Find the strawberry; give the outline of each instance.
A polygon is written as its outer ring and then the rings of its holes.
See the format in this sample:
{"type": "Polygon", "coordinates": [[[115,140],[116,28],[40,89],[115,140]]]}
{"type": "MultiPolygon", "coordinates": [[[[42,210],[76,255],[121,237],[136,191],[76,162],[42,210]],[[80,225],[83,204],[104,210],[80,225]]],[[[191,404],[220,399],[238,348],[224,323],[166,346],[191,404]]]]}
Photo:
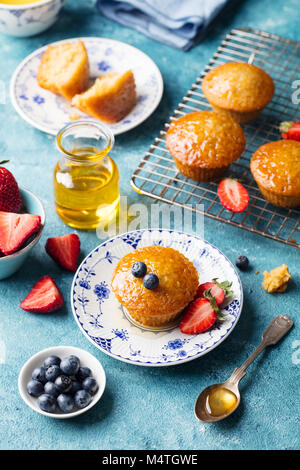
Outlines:
{"type": "MultiPolygon", "coordinates": [[[[20,211],[22,204],[22,199],[19,190],[18,185],[14,177],[11,172],[4,167],[0,166],[0,211],[13,212],[17,213],[20,211]]],[[[0,162],[0,165],[8,162],[8,160],[0,162]]]]}
{"type": "Polygon", "coordinates": [[[226,178],[220,182],[217,192],[221,203],[225,208],[233,212],[241,212],[245,210],[248,205],[249,201],[249,196],[248,192],[244,186],[236,180],[230,178],[226,178]]]}
{"type": "Polygon", "coordinates": [[[213,305],[213,303],[209,300],[207,298],[199,297],[191,303],[187,309],[185,314],[183,318],[180,323],[180,329],[182,333],[187,334],[195,334],[203,332],[207,330],[213,326],[216,321],[218,317],[218,307],[213,305]]]}
{"type": "Polygon", "coordinates": [[[300,141],[300,123],[298,122],[292,121],[288,122],[286,121],[281,123],[279,128],[283,138],[288,139],[300,141]]]}
{"type": "Polygon", "coordinates": [[[0,212],[0,251],[6,255],[9,255],[17,251],[24,243],[28,238],[39,230],[41,225],[41,218],[39,215],[27,214],[18,214],[10,212],[0,212]]]}
{"type": "Polygon", "coordinates": [[[54,311],[60,308],[64,304],[64,300],[62,295],[60,291],[54,281],[50,276],[44,276],[36,282],[36,283],[30,291],[26,298],[20,303],[20,306],[23,310],[32,312],[41,313],[46,313],[54,311]]]}
{"type": "Polygon", "coordinates": [[[232,284],[227,281],[225,281],[221,283],[219,283],[217,279],[213,279],[213,281],[211,282],[206,282],[200,285],[199,284],[198,290],[196,296],[199,297],[205,297],[209,294],[214,298],[217,305],[218,306],[220,306],[224,301],[226,297],[231,296],[232,292],[230,288],[232,284]]]}
{"type": "Polygon", "coordinates": [[[80,251],[80,240],[77,234],[69,234],[67,235],[54,237],[47,240],[45,248],[49,256],[62,267],[66,269],[71,271],[75,271],[77,266],[77,261],[80,251]]]}

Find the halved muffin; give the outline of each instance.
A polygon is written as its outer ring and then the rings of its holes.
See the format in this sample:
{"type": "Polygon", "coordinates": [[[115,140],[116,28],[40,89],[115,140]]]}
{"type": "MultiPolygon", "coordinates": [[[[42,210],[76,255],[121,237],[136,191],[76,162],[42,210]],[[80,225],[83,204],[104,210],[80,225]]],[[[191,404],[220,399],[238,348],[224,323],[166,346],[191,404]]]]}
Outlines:
{"type": "Polygon", "coordinates": [[[119,262],[115,269],[111,283],[112,289],[118,300],[128,311],[132,318],[141,323],[148,326],[163,326],[176,319],[187,305],[194,300],[197,290],[199,282],[198,277],[198,273],[193,263],[177,250],[160,246],[150,246],[138,249],[125,255],[119,262]],[[145,287],[143,283],[143,277],[135,277],[132,273],[132,265],[137,262],[144,262],[147,268],[146,272],[155,274],[158,278],[159,282],[157,287],[151,290],[145,287]]]}
{"type": "Polygon", "coordinates": [[[258,148],[251,159],[250,168],[253,176],[264,198],[274,205],[279,207],[292,208],[300,205],[300,142],[293,140],[281,140],[265,144],[258,148]]]}
{"type": "Polygon", "coordinates": [[[274,92],[274,84],[272,79],[263,69],[251,64],[239,62],[230,62],[213,68],[205,77],[202,84],[202,89],[205,96],[212,106],[215,111],[226,113],[235,119],[238,123],[245,123],[256,119],[263,109],[272,99],[274,92]]]}
{"type": "Polygon", "coordinates": [[[244,150],[245,144],[245,138],[244,133],[240,125],[233,119],[229,116],[211,111],[200,111],[187,114],[171,122],[169,129],[166,136],[166,145],[174,160],[177,167],[182,174],[196,181],[209,181],[217,178],[223,175],[227,170],[230,164],[238,158],[244,150]]]}
{"type": "Polygon", "coordinates": [[[122,74],[112,73],[100,77],[95,81],[94,85],[85,92],[74,97],[71,104],[84,112],[103,121],[110,122],[118,122],[128,114],[136,103],[136,88],[134,76],[132,71],[129,70],[122,74]]]}
{"type": "Polygon", "coordinates": [[[37,78],[39,86],[52,92],[63,96],[70,101],[73,96],[84,91],[88,87],[89,81],[89,62],[87,52],[85,46],[82,41],[79,40],[75,43],[66,42],[61,44],[48,47],[43,55],[38,69],[37,78]]]}

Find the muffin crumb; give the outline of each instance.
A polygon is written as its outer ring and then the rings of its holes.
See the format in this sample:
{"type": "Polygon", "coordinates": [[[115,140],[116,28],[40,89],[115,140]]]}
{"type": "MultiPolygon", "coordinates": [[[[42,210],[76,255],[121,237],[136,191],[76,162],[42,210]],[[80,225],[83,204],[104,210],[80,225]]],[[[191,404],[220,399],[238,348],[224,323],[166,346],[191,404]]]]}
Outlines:
{"type": "Polygon", "coordinates": [[[75,112],[73,114],[69,115],[69,120],[74,121],[78,120],[79,118],[79,114],[75,112]]]}
{"type": "Polygon", "coordinates": [[[262,285],[265,290],[270,293],[277,292],[281,293],[286,291],[288,284],[291,275],[288,270],[288,266],[286,264],[282,264],[282,265],[274,269],[269,272],[265,271],[263,272],[264,278],[262,285]]]}

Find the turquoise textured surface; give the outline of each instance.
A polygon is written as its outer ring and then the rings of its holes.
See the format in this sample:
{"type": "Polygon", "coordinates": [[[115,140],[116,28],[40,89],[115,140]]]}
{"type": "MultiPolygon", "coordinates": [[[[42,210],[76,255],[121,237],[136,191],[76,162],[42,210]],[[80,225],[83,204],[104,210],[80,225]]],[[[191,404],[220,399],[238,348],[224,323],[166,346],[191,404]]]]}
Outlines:
{"type": "MultiPolygon", "coordinates": [[[[47,219],[41,240],[32,252],[23,268],[11,278],[0,282],[1,313],[0,318],[0,399],[1,404],[0,449],[299,449],[299,398],[300,343],[299,324],[299,250],[209,219],[204,220],[204,237],[226,254],[233,262],[238,255],[243,254],[249,257],[252,269],[240,274],[244,289],[245,300],[242,315],[232,334],[218,348],[194,362],[168,368],[143,368],[120,362],[100,352],[82,335],[73,318],[69,298],[73,275],[62,271],[45,253],[44,245],[48,237],[72,232],[57,216],[54,210],[52,187],[52,172],[58,157],[53,138],[29,126],[12,108],[9,97],[9,81],[17,65],[35,49],[53,41],[76,36],[102,36],[124,41],[139,48],[150,56],[161,69],[165,85],[164,96],[158,110],[143,124],[134,130],[117,137],[115,146],[111,154],[119,166],[121,194],[128,196],[129,203],[142,202],[150,206],[153,200],[137,195],[130,187],[130,176],[169,115],[211,57],[226,33],[234,27],[251,27],[300,40],[299,0],[278,0],[275,7],[273,0],[253,0],[237,3],[233,10],[220,17],[215,26],[200,45],[188,52],[179,51],[155,42],[134,31],[107,20],[96,11],[94,1],[69,0],[59,20],[51,29],[39,36],[25,39],[0,36],[0,54],[2,95],[6,95],[5,103],[0,105],[0,160],[9,159],[8,167],[21,185],[33,191],[44,203],[47,219]],[[71,345],[86,349],[100,360],[107,374],[107,386],[101,401],[90,411],[76,419],[63,421],[52,420],[33,412],[20,398],[17,388],[18,373],[24,362],[32,355],[42,349],[59,344],[71,345]],[[193,412],[194,401],[201,390],[209,384],[225,380],[247,357],[259,343],[261,333],[277,313],[289,314],[295,323],[294,328],[280,344],[264,352],[249,368],[241,384],[242,402],[239,409],[225,421],[208,425],[197,422],[193,412]],[[21,311],[19,304],[37,279],[46,274],[52,275],[63,292],[66,302],[64,308],[52,314],[36,315],[21,311]],[[287,292],[280,295],[265,294],[261,287],[262,273],[283,263],[287,264],[293,277],[287,292]]],[[[95,233],[78,231],[82,244],[81,260],[99,243],[95,233]]]]}

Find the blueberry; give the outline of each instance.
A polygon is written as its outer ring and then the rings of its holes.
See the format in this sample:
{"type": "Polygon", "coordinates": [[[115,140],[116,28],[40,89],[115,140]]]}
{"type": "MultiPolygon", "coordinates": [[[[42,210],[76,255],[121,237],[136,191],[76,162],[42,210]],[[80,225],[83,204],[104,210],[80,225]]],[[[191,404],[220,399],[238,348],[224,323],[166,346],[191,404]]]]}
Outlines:
{"type": "Polygon", "coordinates": [[[51,366],[54,365],[60,365],[61,359],[57,356],[54,355],[47,357],[44,362],[43,367],[46,369],[51,366]]]}
{"type": "Polygon", "coordinates": [[[52,396],[56,398],[59,394],[60,393],[57,387],[54,383],[49,381],[49,382],[46,383],[44,387],[44,392],[47,394],[52,396]]]}
{"type": "Polygon", "coordinates": [[[55,381],[55,385],[57,386],[58,390],[60,393],[69,391],[70,390],[72,385],[72,381],[71,378],[65,375],[61,375],[57,377],[55,381]]]}
{"type": "Polygon", "coordinates": [[[150,273],[146,275],[143,280],[143,284],[146,289],[152,290],[157,288],[159,283],[159,279],[154,273],[150,273]]]}
{"type": "Polygon", "coordinates": [[[48,394],[43,394],[39,396],[37,401],[39,406],[41,410],[52,413],[55,412],[56,406],[56,401],[54,397],[48,394]]]}
{"type": "Polygon", "coordinates": [[[70,389],[68,390],[68,394],[71,394],[69,395],[74,396],[77,391],[81,389],[82,389],[82,385],[81,382],[80,382],[75,379],[76,380],[72,380],[72,384],[70,389]]]}
{"type": "Polygon", "coordinates": [[[92,372],[90,368],[86,367],[79,367],[78,371],[76,375],[76,379],[81,382],[86,378],[92,376],[92,372]]]}
{"type": "Polygon", "coordinates": [[[67,413],[71,412],[73,410],[74,406],[74,400],[70,395],[66,394],[60,394],[57,398],[57,402],[58,406],[62,412],[67,413]]]}
{"type": "Polygon", "coordinates": [[[51,365],[46,369],[45,376],[47,380],[47,381],[54,382],[58,376],[62,374],[60,367],[57,365],[51,365]]]}
{"type": "Polygon", "coordinates": [[[146,264],[140,261],[139,261],[137,262],[136,262],[132,265],[131,272],[132,273],[134,277],[139,278],[144,277],[147,271],[147,267],[146,264]]]}
{"type": "Polygon", "coordinates": [[[78,357],[74,356],[75,355],[70,355],[62,360],[60,366],[61,369],[64,374],[69,375],[75,375],[77,372],[79,368],[80,361],[79,361],[78,357]]]}
{"type": "Polygon", "coordinates": [[[238,268],[242,270],[246,270],[247,269],[249,265],[249,261],[247,257],[245,256],[240,256],[236,259],[235,263],[238,268]]]}
{"type": "Polygon", "coordinates": [[[45,368],[41,366],[41,367],[36,367],[32,373],[32,379],[40,382],[43,384],[44,384],[48,381],[47,380],[45,376],[45,368]]]}
{"type": "Polygon", "coordinates": [[[77,391],[74,398],[75,404],[77,407],[81,409],[86,407],[87,406],[88,406],[92,399],[91,395],[85,390],[81,390],[77,391]]]}
{"type": "Polygon", "coordinates": [[[91,394],[93,395],[97,392],[98,388],[98,385],[95,379],[91,377],[87,377],[82,383],[82,388],[87,391],[91,394]]]}
{"type": "Polygon", "coordinates": [[[27,387],[27,392],[32,396],[37,397],[44,393],[44,389],[43,385],[40,381],[34,380],[32,380],[28,382],[27,387]]]}

